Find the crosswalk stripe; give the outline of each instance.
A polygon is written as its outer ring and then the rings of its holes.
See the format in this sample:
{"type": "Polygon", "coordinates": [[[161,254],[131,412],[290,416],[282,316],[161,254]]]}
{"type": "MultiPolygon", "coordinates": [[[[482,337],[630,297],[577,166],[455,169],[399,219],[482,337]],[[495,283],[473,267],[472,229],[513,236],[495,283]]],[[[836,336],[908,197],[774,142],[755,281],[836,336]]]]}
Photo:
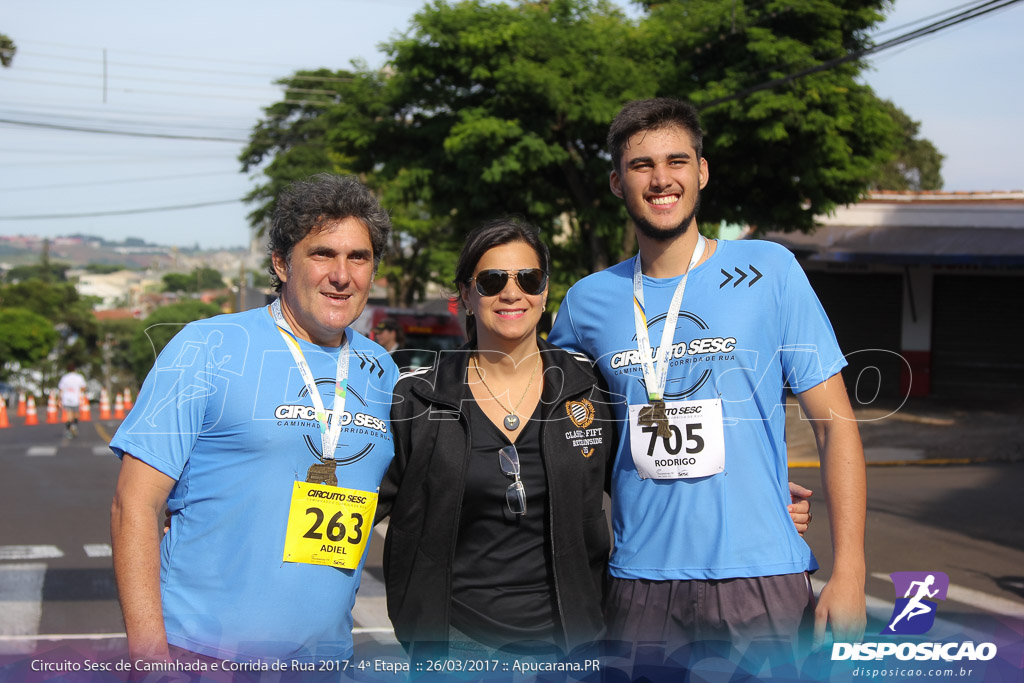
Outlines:
{"type": "Polygon", "coordinates": [[[113,454],[109,447],[105,445],[91,447],[93,455],[100,456],[112,456],[113,454]]]}
{"type": "MultiPolygon", "coordinates": [[[[953,601],[974,606],[983,610],[994,613],[1017,618],[1024,618],[1024,603],[992,595],[976,590],[950,584],[948,588],[946,598],[953,601]]],[[[872,573],[873,577],[887,581],[890,580],[890,575],[883,573],[872,573]]]]}
{"type": "Polygon", "coordinates": [[[33,446],[27,449],[26,455],[31,457],[46,456],[55,456],[58,448],[54,446],[33,446]]]}
{"type": "Polygon", "coordinates": [[[63,557],[64,553],[60,549],[53,545],[8,545],[6,546],[0,546],[0,560],[29,560],[50,559],[63,557]]]}
{"type": "Polygon", "coordinates": [[[112,550],[110,544],[84,544],[83,549],[88,557],[92,558],[101,557],[112,557],[112,550]]]}
{"type": "Polygon", "coordinates": [[[111,550],[111,544],[107,543],[88,543],[81,547],[84,550],[87,557],[110,557],[113,553],[111,550]]]}
{"type": "Polygon", "coordinates": [[[37,632],[42,614],[42,593],[46,567],[46,563],[26,563],[22,564],[0,565],[0,633],[0,637],[17,638],[20,642],[0,642],[0,654],[27,654],[35,649],[34,639],[30,637],[37,632]]]}

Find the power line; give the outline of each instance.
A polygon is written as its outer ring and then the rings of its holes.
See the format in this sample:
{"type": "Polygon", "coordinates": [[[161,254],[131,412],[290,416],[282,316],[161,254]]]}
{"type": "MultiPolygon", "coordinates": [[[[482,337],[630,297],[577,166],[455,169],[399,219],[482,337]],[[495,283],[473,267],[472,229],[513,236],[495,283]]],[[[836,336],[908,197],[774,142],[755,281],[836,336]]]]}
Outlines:
{"type": "MultiPolygon", "coordinates": [[[[107,65],[111,67],[120,67],[130,69],[151,69],[157,71],[165,71],[211,75],[239,76],[249,78],[256,78],[271,82],[284,78],[291,78],[287,75],[210,69],[206,67],[190,67],[140,63],[112,60],[108,60],[107,65]]],[[[103,65],[103,60],[99,58],[94,59],[50,54],[43,52],[27,51],[19,49],[18,55],[23,58],[30,57],[61,61],[69,61],[80,65],[85,64],[103,65]]],[[[309,75],[302,78],[325,82],[350,82],[355,79],[349,77],[309,75]]],[[[330,67],[318,67],[312,68],[305,66],[292,68],[293,72],[306,71],[313,71],[322,69],[330,71],[330,67]]],[[[27,70],[24,66],[20,70],[27,70]]]]}
{"type": "Polygon", "coordinates": [[[164,212],[231,204],[242,202],[243,198],[227,200],[161,207],[82,213],[35,215],[0,216],[0,221],[82,218],[129,215],[164,212]]]}
{"type": "Polygon", "coordinates": [[[229,175],[238,176],[238,172],[226,171],[181,174],[150,177],[89,181],[43,185],[27,186],[0,187],[0,193],[19,191],[38,191],[79,187],[97,186],[101,185],[108,186],[120,186],[118,185],[175,180],[229,175]]]}
{"type": "Polygon", "coordinates": [[[797,80],[806,76],[828,70],[840,65],[923,37],[985,15],[994,11],[1007,8],[1024,0],[991,0],[986,3],[882,43],[862,49],[803,70],[747,88],[727,96],[715,99],[700,105],[698,109],[702,110],[731,101],[741,99],[753,93],[797,80]]]}
{"type": "Polygon", "coordinates": [[[984,4],[984,0],[974,0],[974,1],[951,7],[933,14],[924,16],[897,26],[890,27],[879,31],[871,36],[874,38],[890,34],[935,18],[965,9],[984,4]]]}
{"type": "Polygon", "coordinates": [[[21,121],[13,119],[0,118],[0,123],[32,127],[78,132],[98,133],[103,134],[138,137],[202,141],[225,142],[240,144],[247,143],[248,139],[231,138],[212,136],[202,136],[180,135],[157,133],[148,133],[118,130],[111,130],[35,122],[21,121]]]}

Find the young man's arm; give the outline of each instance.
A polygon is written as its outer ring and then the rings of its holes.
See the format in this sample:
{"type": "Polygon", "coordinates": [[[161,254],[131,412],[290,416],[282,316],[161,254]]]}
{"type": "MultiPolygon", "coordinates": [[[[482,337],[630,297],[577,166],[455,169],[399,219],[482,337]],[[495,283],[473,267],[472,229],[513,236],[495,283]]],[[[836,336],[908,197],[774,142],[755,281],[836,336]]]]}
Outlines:
{"type": "Polygon", "coordinates": [[[835,641],[858,641],[863,635],[866,622],[864,585],[865,581],[864,536],[866,509],[866,477],[864,457],[858,429],[841,376],[837,374],[827,380],[797,395],[803,412],[811,421],[821,462],[822,478],[826,493],[833,547],[833,565],[832,576],[822,591],[815,612],[814,642],[816,646],[823,643],[826,623],[830,623],[835,641]]]}
{"type": "Polygon", "coordinates": [[[162,512],[175,481],[144,462],[124,453],[111,511],[111,533],[114,569],[132,659],[167,659],[169,654],[162,612],[160,585],[160,545],[162,512]]]}

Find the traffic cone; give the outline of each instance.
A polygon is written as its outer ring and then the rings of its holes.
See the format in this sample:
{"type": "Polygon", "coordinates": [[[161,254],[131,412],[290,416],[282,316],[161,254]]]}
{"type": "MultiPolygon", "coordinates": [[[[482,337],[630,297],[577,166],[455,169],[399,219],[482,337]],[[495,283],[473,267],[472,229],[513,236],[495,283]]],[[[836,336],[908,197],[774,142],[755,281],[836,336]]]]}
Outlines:
{"type": "Polygon", "coordinates": [[[47,424],[59,424],[56,396],[55,392],[50,392],[47,404],[46,419],[47,424]]]}
{"type": "Polygon", "coordinates": [[[27,411],[26,396],[24,392],[19,392],[18,397],[18,402],[16,415],[19,417],[25,417],[27,411]]]}
{"type": "Polygon", "coordinates": [[[91,422],[91,410],[88,397],[84,388],[81,391],[79,405],[79,422],[91,422]]]}
{"type": "Polygon", "coordinates": [[[4,397],[0,397],[0,429],[6,428],[10,428],[10,425],[5,402],[3,398],[4,397]]]}
{"type": "Polygon", "coordinates": [[[115,394],[114,417],[116,419],[124,419],[125,415],[122,397],[121,393],[115,394]]]}
{"type": "Polygon", "coordinates": [[[26,426],[38,425],[39,424],[35,402],[34,397],[30,395],[27,400],[27,404],[25,422],[26,426]]]}
{"type": "Polygon", "coordinates": [[[112,418],[110,405],[107,391],[104,387],[101,391],[99,410],[101,420],[109,420],[112,418]]]}
{"type": "Polygon", "coordinates": [[[60,421],[62,423],[68,423],[70,420],[70,416],[66,406],[63,404],[62,400],[60,406],[60,416],[61,414],[60,421]]]}
{"type": "Polygon", "coordinates": [[[129,411],[133,408],[133,403],[130,390],[128,387],[125,387],[123,393],[123,402],[125,411],[129,411]]]}

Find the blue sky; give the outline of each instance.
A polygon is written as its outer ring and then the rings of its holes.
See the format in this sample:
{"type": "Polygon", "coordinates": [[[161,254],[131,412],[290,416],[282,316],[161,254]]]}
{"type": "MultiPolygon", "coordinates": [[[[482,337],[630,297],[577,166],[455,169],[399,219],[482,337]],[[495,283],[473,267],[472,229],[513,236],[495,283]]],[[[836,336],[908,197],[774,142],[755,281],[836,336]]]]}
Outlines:
{"type": "MultiPolygon", "coordinates": [[[[244,140],[265,107],[281,96],[271,82],[299,68],[342,67],[358,57],[377,67],[384,61],[376,46],[405,28],[422,0],[298,0],[287,4],[265,0],[181,1],[169,4],[100,0],[38,0],[6,3],[0,10],[0,29],[19,45],[13,68],[0,70],[0,119],[84,127],[167,132],[244,140]],[[106,51],[107,89],[103,91],[104,47],[106,51]]],[[[235,160],[243,143],[119,137],[0,123],[0,235],[90,233],[113,239],[135,236],[166,245],[239,246],[248,241],[247,206],[234,201],[254,186],[235,160]],[[7,220],[19,216],[76,214],[212,203],[192,209],[119,216],[7,220]]],[[[1023,109],[1024,3],[873,57],[866,79],[881,96],[891,99],[922,124],[922,131],[946,156],[943,173],[948,191],[1024,190],[1019,160],[1024,156],[1024,142],[1018,130],[1023,109]]],[[[963,0],[898,0],[882,31],[968,3],[963,0]]]]}

